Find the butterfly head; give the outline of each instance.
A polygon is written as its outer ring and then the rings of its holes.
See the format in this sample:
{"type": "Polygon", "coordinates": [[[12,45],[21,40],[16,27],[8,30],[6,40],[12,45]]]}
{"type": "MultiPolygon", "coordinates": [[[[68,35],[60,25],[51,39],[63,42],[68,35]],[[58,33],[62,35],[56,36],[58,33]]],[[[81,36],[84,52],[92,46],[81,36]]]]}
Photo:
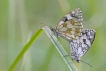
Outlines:
{"type": "Polygon", "coordinates": [[[72,60],[74,60],[78,63],[80,63],[80,59],[78,55],[72,55],[71,53],[72,60]]]}
{"type": "Polygon", "coordinates": [[[56,29],[52,27],[50,27],[50,29],[53,33],[55,36],[59,37],[59,31],[56,29]]]}
{"type": "Polygon", "coordinates": [[[52,32],[55,32],[57,30],[51,27],[50,28],[52,32]]]}

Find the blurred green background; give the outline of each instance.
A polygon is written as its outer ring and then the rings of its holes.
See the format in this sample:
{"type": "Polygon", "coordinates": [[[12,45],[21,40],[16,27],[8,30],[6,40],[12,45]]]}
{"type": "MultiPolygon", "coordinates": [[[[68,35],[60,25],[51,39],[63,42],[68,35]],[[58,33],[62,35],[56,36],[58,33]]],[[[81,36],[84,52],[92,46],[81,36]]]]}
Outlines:
{"type": "MultiPolygon", "coordinates": [[[[26,44],[28,40],[40,27],[45,26],[40,23],[42,23],[55,27],[58,21],[67,13],[76,8],[80,8],[82,10],[83,16],[83,24],[85,29],[89,29],[88,28],[96,30],[96,37],[94,42],[92,46],[88,52],[83,56],[81,60],[87,62],[93,66],[94,67],[91,67],[81,62],[82,63],[78,63],[74,62],[79,71],[106,71],[106,25],[106,19],[105,21],[106,15],[106,0],[0,0],[0,71],[8,71],[9,68],[14,61],[15,59],[22,49],[22,47],[26,44]]],[[[24,56],[15,68],[14,71],[69,71],[68,67],[67,66],[58,52],[53,45],[50,40],[44,32],[31,47],[26,53],[24,56]]],[[[69,43],[63,39],[60,40],[60,41],[63,46],[68,53],[70,53],[69,43]]]]}

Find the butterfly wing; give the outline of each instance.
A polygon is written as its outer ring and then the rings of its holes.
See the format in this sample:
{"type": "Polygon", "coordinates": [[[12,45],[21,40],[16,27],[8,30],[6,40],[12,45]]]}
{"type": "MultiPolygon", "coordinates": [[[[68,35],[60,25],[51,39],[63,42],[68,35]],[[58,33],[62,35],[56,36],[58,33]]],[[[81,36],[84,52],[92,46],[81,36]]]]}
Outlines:
{"type": "Polygon", "coordinates": [[[78,8],[74,10],[64,16],[58,23],[56,27],[56,28],[58,31],[63,33],[67,36],[73,39],[75,39],[80,36],[81,36],[82,28],[83,30],[82,19],[83,21],[82,15],[82,11],[78,8]]]}
{"type": "Polygon", "coordinates": [[[87,30],[83,30],[82,32],[82,36],[81,36],[75,40],[71,40],[70,43],[71,48],[70,46],[71,49],[71,55],[73,59],[77,61],[77,60],[81,60],[80,59],[88,50],[91,46],[95,38],[96,32],[94,30],[88,29],[87,30]]]}

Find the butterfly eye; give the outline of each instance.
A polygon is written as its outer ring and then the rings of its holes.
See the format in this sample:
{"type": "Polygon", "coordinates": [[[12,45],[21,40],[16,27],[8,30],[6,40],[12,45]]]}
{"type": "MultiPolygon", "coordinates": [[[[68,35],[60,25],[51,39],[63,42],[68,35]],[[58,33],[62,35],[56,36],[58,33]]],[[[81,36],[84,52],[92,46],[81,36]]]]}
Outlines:
{"type": "Polygon", "coordinates": [[[81,61],[77,60],[75,61],[79,63],[81,61]]]}

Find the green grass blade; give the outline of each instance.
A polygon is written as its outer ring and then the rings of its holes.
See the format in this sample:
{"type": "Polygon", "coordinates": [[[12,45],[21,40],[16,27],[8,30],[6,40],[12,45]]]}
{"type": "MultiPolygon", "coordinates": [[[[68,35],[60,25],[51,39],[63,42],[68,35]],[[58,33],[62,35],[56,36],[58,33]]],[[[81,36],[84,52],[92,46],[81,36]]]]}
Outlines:
{"type": "Polygon", "coordinates": [[[41,34],[43,31],[42,29],[39,29],[32,37],[28,43],[24,46],[22,50],[17,57],[11,66],[10,65],[9,71],[13,71],[13,70],[22,58],[25,53],[30,47],[34,42],[41,34]]]}
{"type": "Polygon", "coordinates": [[[46,26],[44,27],[43,28],[43,29],[50,39],[55,46],[58,51],[67,65],[71,71],[78,71],[78,70],[73,63],[69,56],[65,56],[68,55],[67,53],[62,46],[58,40],[52,33],[50,29],[46,26]]]}

